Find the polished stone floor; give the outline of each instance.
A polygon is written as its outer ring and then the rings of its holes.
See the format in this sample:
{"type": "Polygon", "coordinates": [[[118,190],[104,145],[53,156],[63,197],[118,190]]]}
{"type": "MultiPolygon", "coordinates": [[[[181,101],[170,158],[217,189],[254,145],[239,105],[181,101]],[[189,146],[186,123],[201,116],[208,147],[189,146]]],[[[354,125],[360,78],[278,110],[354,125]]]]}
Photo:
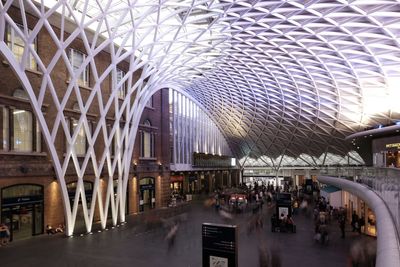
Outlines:
{"type": "MultiPolygon", "coordinates": [[[[142,266],[146,267],[167,266],[181,267],[201,266],[202,247],[201,242],[201,226],[203,222],[224,223],[223,219],[211,208],[205,208],[199,203],[193,203],[186,215],[178,217],[182,220],[179,227],[174,245],[169,249],[165,238],[167,231],[164,227],[156,227],[148,228],[130,223],[99,233],[69,238],[64,237],[60,234],[51,236],[46,235],[14,242],[5,247],[0,247],[0,266],[58,266],[142,266]]],[[[264,205],[263,213],[264,223],[264,229],[247,233],[247,223],[250,213],[237,215],[232,221],[239,226],[238,250],[239,266],[244,267],[259,266],[258,249],[260,242],[278,250],[283,266],[313,266],[334,267],[347,266],[350,246],[356,239],[370,240],[370,238],[352,233],[348,227],[345,239],[340,238],[339,228],[337,222],[332,222],[330,226],[330,240],[328,246],[315,243],[313,239],[314,232],[312,219],[304,215],[296,215],[294,219],[297,226],[297,233],[271,233],[269,221],[271,210],[264,205]]]]}

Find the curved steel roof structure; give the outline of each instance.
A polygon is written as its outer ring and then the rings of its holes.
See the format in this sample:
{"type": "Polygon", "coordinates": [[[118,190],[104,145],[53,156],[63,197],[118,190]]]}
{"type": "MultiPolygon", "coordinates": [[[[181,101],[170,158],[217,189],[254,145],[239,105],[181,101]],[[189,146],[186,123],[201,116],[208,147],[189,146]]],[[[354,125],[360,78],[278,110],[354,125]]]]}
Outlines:
{"type": "MultiPolygon", "coordinates": [[[[77,33],[98,44],[87,49],[107,48],[118,58],[123,58],[124,54],[133,53],[136,63],[135,68],[144,68],[141,79],[149,82],[144,86],[131,89],[150,92],[153,87],[170,86],[185,90],[206,108],[212,115],[229,142],[236,156],[244,162],[249,158],[257,158],[269,166],[300,161],[307,164],[315,165],[324,164],[328,152],[335,157],[347,155],[356,162],[363,161],[344,140],[345,136],[373,125],[389,123],[400,118],[399,109],[396,100],[400,95],[400,2],[396,0],[164,0],[34,0],[25,2],[25,10],[31,9],[37,16],[50,17],[55,13],[61,14],[61,25],[67,20],[85,30],[77,33]],[[110,38],[116,47],[110,48],[110,38]]],[[[5,1],[4,9],[22,1],[5,1]]]]}
{"type": "Polygon", "coordinates": [[[0,53],[26,91],[40,127],[61,189],[66,221],[66,234],[71,235],[74,230],[79,200],[81,200],[87,232],[91,232],[95,209],[87,207],[83,180],[88,168],[93,168],[95,178],[91,207],[99,206],[101,225],[105,228],[110,206],[114,226],[118,219],[125,222],[126,191],[128,184],[133,148],[141,113],[152,93],[161,88],[168,87],[184,91],[204,107],[213,118],[242,164],[271,166],[278,168],[283,165],[323,165],[327,163],[360,163],[363,159],[344,142],[344,137],[363,128],[400,119],[398,100],[400,96],[400,1],[393,0],[164,0],[0,0],[0,53]],[[51,58],[42,58],[35,48],[35,41],[40,32],[47,32],[48,40],[57,49],[51,58]],[[66,51],[77,38],[83,44],[85,56],[81,66],[72,66],[66,51]],[[81,116],[74,129],[68,127],[64,113],[72,95],[81,116]],[[70,203],[65,178],[67,170],[73,164],[77,179],[74,204],[70,203]],[[56,90],[54,80],[58,77],[53,68],[58,64],[65,66],[68,78],[66,90],[56,90]],[[82,161],[78,160],[74,145],[81,130],[85,132],[88,148],[82,161]],[[85,98],[81,92],[79,77],[89,67],[94,81],[85,98]],[[32,58],[36,62],[40,88],[34,88],[28,76],[28,63],[32,58]],[[10,28],[23,50],[22,56],[16,57],[6,40],[10,28]],[[104,50],[109,51],[111,64],[105,68],[96,65],[96,56],[104,50]],[[55,140],[59,132],[66,136],[66,154],[58,155],[55,140]],[[51,105],[55,113],[54,121],[46,120],[42,111],[43,105],[51,105]],[[93,127],[89,127],[88,111],[95,106],[99,115],[93,127]],[[117,77],[118,64],[124,61],[130,68],[123,77],[117,77]],[[98,185],[106,172],[108,186],[105,198],[98,185]],[[118,94],[125,83],[128,89],[124,100],[119,100],[118,94]],[[103,151],[95,151],[96,142],[102,143],[103,151]],[[111,92],[102,89],[105,82],[111,85],[111,92]],[[115,195],[113,184],[113,178],[119,179],[115,195]],[[111,147],[115,140],[116,154],[111,156],[111,147]],[[121,127],[121,119],[131,122],[121,127]],[[112,126],[107,119],[113,117],[112,126]],[[38,19],[32,20],[31,14],[38,19]]]}
{"type": "Polygon", "coordinates": [[[215,70],[200,80],[195,81],[187,90],[209,109],[221,126],[239,155],[255,157],[265,156],[264,163],[268,165],[281,164],[281,155],[285,153],[286,164],[299,157],[304,161],[317,164],[322,162],[320,155],[327,151],[339,155],[344,155],[351,149],[343,141],[344,137],[367,126],[389,122],[399,117],[399,109],[393,101],[400,96],[399,79],[400,5],[399,1],[235,1],[227,10],[223,20],[229,23],[230,47],[225,51],[226,55],[216,66],[215,70]]]}

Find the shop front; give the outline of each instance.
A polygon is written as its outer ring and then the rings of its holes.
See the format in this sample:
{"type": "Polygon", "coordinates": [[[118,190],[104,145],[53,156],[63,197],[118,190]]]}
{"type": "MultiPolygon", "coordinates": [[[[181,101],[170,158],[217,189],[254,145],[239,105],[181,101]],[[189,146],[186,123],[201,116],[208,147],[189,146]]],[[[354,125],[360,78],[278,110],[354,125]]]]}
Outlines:
{"type": "Polygon", "coordinates": [[[399,151],[387,151],[386,154],[386,167],[391,167],[400,168],[400,155],[399,151]]]}
{"type": "Polygon", "coordinates": [[[142,212],[151,209],[155,208],[155,199],[156,195],[155,188],[155,179],[150,177],[146,178],[143,178],[139,180],[139,192],[140,190],[139,197],[139,211],[142,212]]]}
{"type": "Polygon", "coordinates": [[[383,167],[396,168],[400,168],[400,136],[390,136],[392,137],[387,137],[375,139],[372,141],[373,159],[373,163],[375,167],[383,167]]]}
{"type": "Polygon", "coordinates": [[[362,226],[361,227],[361,232],[371,236],[375,236],[377,235],[376,226],[376,220],[374,212],[366,205],[364,201],[360,200],[360,213],[364,222],[362,226]]]}
{"type": "Polygon", "coordinates": [[[182,175],[171,175],[170,178],[170,187],[172,194],[184,195],[183,194],[183,186],[184,176],[182,175]]]}
{"type": "Polygon", "coordinates": [[[189,185],[189,194],[194,194],[198,193],[198,180],[196,175],[189,175],[188,179],[189,185]]]}
{"type": "Polygon", "coordinates": [[[208,193],[209,191],[209,181],[207,176],[203,173],[201,173],[200,176],[200,189],[201,193],[208,193]]]}
{"type": "Polygon", "coordinates": [[[44,218],[43,187],[39,185],[29,184],[25,184],[21,185],[15,185],[4,188],[1,191],[1,222],[6,224],[10,231],[10,240],[19,240],[43,233],[44,226],[43,225],[44,218]]]}
{"type": "Polygon", "coordinates": [[[329,186],[322,187],[320,191],[320,195],[326,199],[332,207],[338,209],[343,206],[342,203],[342,191],[341,189],[331,185],[327,185],[329,186]]]}
{"type": "Polygon", "coordinates": [[[342,198],[343,196],[343,204],[344,202],[347,209],[347,217],[351,220],[353,212],[355,211],[359,220],[358,224],[360,228],[360,232],[372,236],[377,236],[376,224],[376,220],[375,215],[371,208],[361,199],[354,195],[348,192],[343,191],[342,198]]]}

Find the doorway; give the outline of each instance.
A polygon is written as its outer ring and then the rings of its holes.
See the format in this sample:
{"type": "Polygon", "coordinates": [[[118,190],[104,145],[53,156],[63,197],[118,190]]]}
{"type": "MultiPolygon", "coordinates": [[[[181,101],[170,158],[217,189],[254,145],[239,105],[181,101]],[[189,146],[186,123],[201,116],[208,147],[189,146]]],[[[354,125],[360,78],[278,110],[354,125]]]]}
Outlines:
{"type": "Polygon", "coordinates": [[[155,208],[155,187],[154,178],[148,177],[150,178],[144,178],[140,179],[139,184],[140,195],[139,204],[139,211],[142,212],[151,209],[155,208]]]}
{"type": "Polygon", "coordinates": [[[10,233],[10,241],[26,239],[26,238],[43,233],[43,223],[44,219],[43,208],[43,187],[39,185],[23,184],[25,185],[15,185],[1,189],[2,194],[1,201],[2,199],[1,214],[1,222],[6,224],[8,226],[10,233]]]}

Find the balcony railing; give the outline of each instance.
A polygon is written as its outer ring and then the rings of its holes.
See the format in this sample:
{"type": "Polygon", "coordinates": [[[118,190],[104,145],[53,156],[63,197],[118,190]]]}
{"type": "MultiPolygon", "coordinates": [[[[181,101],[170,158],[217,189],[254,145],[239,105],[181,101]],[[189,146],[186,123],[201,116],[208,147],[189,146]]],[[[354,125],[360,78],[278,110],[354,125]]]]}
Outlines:
{"type": "Polygon", "coordinates": [[[357,167],[355,168],[327,168],[320,171],[321,175],[332,176],[348,179],[365,185],[378,194],[385,202],[392,215],[399,233],[400,233],[400,169],[392,168],[357,167]]]}

